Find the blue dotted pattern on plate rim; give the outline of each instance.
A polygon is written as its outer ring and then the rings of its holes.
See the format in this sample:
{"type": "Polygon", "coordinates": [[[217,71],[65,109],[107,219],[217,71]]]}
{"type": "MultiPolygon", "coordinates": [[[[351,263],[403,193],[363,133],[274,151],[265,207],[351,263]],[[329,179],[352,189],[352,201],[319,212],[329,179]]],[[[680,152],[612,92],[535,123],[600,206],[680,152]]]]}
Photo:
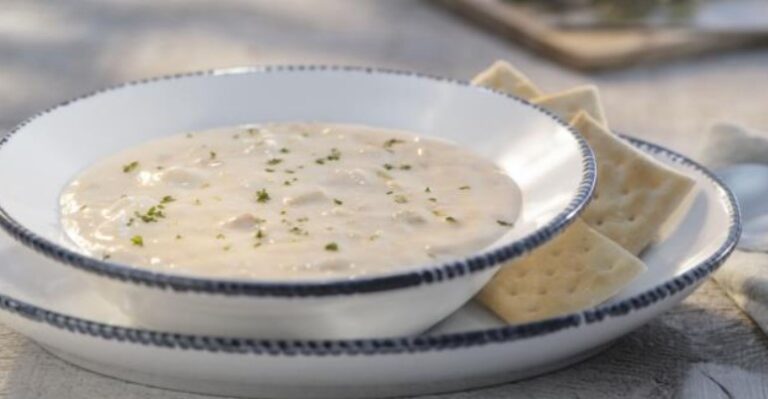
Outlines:
{"type": "Polygon", "coordinates": [[[437,350],[452,350],[488,344],[509,342],[548,334],[571,328],[597,323],[616,317],[620,317],[647,307],[690,288],[717,269],[735,248],[741,233],[740,211],[734,195],[716,176],[695,162],[675,152],[642,140],[624,136],[632,144],[650,153],[661,154],[702,174],[717,186],[727,205],[730,218],[727,237],[722,245],[710,256],[685,273],[640,294],[613,304],[600,306],[580,312],[541,321],[490,329],[431,336],[423,336],[382,339],[330,340],[274,340],[218,337],[171,333],[115,326],[82,319],[53,312],[0,294],[0,309],[7,311],[33,321],[45,323],[53,327],[108,340],[172,349],[214,352],[279,356],[302,356],[377,355],[421,352],[437,350]]]}
{"type": "Polygon", "coordinates": [[[0,147],[25,126],[39,117],[77,101],[122,88],[154,82],[194,77],[257,73],[304,71],[333,71],[406,76],[471,87],[501,95],[527,105],[547,115],[570,132],[577,141],[582,156],[583,172],[576,194],[567,207],[547,224],[526,237],[494,250],[444,264],[385,276],[364,278],[350,281],[339,280],[315,283],[266,283],[187,277],[149,271],[97,259],[68,250],[35,234],[16,221],[0,205],[0,227],[21,243],[45,255],[63,263],[95,274],[153,288],[173,290],[179,292],[198,292],[234,296],[308,297],[345,295],[393,290],[446,281],[479,272],[522,255],[548,241],[559,233],[575,219],[589,202],[595,187],[596,173],[595,159],[591,149],[581,135],[551,112],[517,97],[462,81],[413,72],[369,67],[312,65],[287,65],[213,70],[173,75],[130,82],[104,89],[72,99],[34,115],[12,129],[0,142],[0,147]]]}

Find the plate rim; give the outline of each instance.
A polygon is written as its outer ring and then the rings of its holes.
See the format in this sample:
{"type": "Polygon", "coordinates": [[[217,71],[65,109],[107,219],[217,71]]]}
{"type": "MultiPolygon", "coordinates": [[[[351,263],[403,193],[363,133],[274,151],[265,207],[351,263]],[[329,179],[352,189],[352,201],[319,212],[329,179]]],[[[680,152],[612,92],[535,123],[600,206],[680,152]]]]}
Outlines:
{"type": "Polygon", "coordinates": [[[672,161],[683,165],[704,176],[717,188],[729,218],[728,233],[720,247],[711,255],[684,273],[652,288],[616,303],[598,306],[569,314],[544,320],[495,328],[427,336],[337,340],[287,340],[225,337],[203,335],[172,333],[139,328],[131,328],[93,321],[52,311],[0,294],[0,310],[19,316],[34,322],[44,323],[54,328],[92,336],[96,338],[162,348],[240,354],[279,356],[337,356],[341,355],[366,356],[462,349],[498,343],[503,343],[547,335],[567,329],[597,323],[638,311],[694,285],[718,269],[736,247],[741,231],[740,210],[734,194],[716,175],[693,160],[660,145],[626,135],[620,135],[628,142],[646,152],[665,155],[672,161]]]}
{"type": "Polygon", "coordinates": [[[199,71],[169,75],[127,82],[91,92],[53,106],[26,119],[11,129],[0,141],[0,149],[28,124],[52,112],[103,93],[163,81],[208,77],[285,72],[337,72],[403,76],[466,87],[502,96],[537,110],[568,131],[575,140],[580,154],[583,172],[574,196],[566,206],[545,225],[519,239],[498,248],[476,252],[468,256],[436,264],[431,264],[414,269],[351,280],[333,279],[319,281],[279,282],[264,282],[179,275],[142,269],[123,264],[105,261],[70,250],[36,234],[17,221],[0,205],[0,228],[16,240],[35,251],[66,265],[100,276],[157,289],[169,289],[176,292],[253,297],[327,297],[390,291],[449,281],[481,272],[523,255],[555,237],[576,219],[590,201],[596,185],[596,163],[594,154],[584,138],[567,123],[549,111],[518,97],[463,81],[416,72],[376,67],[329,65],[267,65],[199,71]]]}

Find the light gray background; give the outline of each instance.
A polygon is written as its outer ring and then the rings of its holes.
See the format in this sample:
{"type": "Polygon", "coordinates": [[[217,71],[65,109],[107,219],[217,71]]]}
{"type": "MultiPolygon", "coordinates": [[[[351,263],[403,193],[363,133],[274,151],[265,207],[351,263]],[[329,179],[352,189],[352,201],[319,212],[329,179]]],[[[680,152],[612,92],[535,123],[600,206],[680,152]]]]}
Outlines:
{"type": "MultiPolygon", "coordinates": [[[[467,79],[497,58],[509,59],[549,92],[592,81],[600,86],[611,127],[693,155],[699,149],[701,134],[716,120],[732,120],[768,132],[768,50],[713,55],[666,64],[587,76],[561,68],[454,16],[431,2],[397,0],[359,1],[194,1],[148,0],[126,1],[0,1],[0,126],[4,131],[39,110],[79,94],[127,80],[182,71],[262,63],[323,63],[385,66],[467,79]]],[[[519,383],[442,396],[446,398],[521,398],[538,397],[609,398],[618,397],[691,398],[768,397],[768,340],[713,282],[708,282],[681,305],[623,339],[605,353],[569,369],[519,383]]],[[[65,364],[17,334],[0,325],[0,398],[204,398],[200,396],[159,390],[102,377],[65,364]]]]}

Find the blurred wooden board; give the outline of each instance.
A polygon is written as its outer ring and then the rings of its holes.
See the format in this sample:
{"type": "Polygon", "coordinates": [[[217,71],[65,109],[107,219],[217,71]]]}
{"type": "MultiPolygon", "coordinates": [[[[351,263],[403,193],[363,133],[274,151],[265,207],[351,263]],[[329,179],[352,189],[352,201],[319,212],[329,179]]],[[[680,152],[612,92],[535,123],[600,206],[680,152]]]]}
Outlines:
{"type": "Polygon", "coordinates": [[[684,28],[612,28],[588,30],[565,30],[554,27],[528,8],[508,3],[501,0],[445,0],[440,1],[460,14],[477,22],[564,65],[583,70],[596,70],[622,67],[680,57],[749,47],[768,43],[768,34],[764,32],[723,32],[703,31],[684,28]]]}

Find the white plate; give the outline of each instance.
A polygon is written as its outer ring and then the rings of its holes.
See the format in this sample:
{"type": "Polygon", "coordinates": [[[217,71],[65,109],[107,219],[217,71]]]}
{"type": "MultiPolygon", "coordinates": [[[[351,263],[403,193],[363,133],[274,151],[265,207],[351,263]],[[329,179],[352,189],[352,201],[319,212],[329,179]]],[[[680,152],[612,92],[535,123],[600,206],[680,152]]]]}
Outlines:
{"type": "Polygon", "coordinates": [[[241,339],[173,334],[132,328],[128,319],[114,307],[89,290],[80,277],[86,272],[61,267],[2,236],[0,244],[3,267],[0,273],[0,317],[4,323],[41,344],[57,356],[90,370],[131,381],[179,390],[249,397],[376,397],[450,391],[515,380],[569,365],[591,355],[681,301],[729,256],[740,235],[739,213],[733,196],[713,175],[688,159],[655,145],[631,139],[635,145],[696,180],[692,202],[642,256],[649,270],[609,303],[588,310],[548,320],[513,326],[502,326],[491,316],[471,303],[424,336],[364,340],[290,341],[241,339]]]}
{"type": "Polygon", "coordinates": [[[95,288],[147,328],[198,334],[305,339],[326,338],[345,339],[420,333],[462,306],[491,278],[501,263],[519,256],[554,237],[575,218],[589,200],[595,181],[593,154],[582,137],[547,111],[510,96],[461,82],[409,73],[365,68],[321,66],[280,66],[195,73],[130,83],[88,95],[44,111],[18,126],[0,144],[0,202],[0,227],[34,250],[58,261],[60,267],[71,266],[91,273],[95,288]],[[515,180],[522,192],[522,209],[513,229],[487,248],[439,264],[413,265],[392,273],[348,279],[266,281],[206,278],[117,264],[85,255],[62,233],[57,197],[77,172],[104,156],[151,139],[192,130],[251,123],[282,121],[309,121],[355,123],[410,131],[422,135],[449,139],[495,162],[515,180]]]}

